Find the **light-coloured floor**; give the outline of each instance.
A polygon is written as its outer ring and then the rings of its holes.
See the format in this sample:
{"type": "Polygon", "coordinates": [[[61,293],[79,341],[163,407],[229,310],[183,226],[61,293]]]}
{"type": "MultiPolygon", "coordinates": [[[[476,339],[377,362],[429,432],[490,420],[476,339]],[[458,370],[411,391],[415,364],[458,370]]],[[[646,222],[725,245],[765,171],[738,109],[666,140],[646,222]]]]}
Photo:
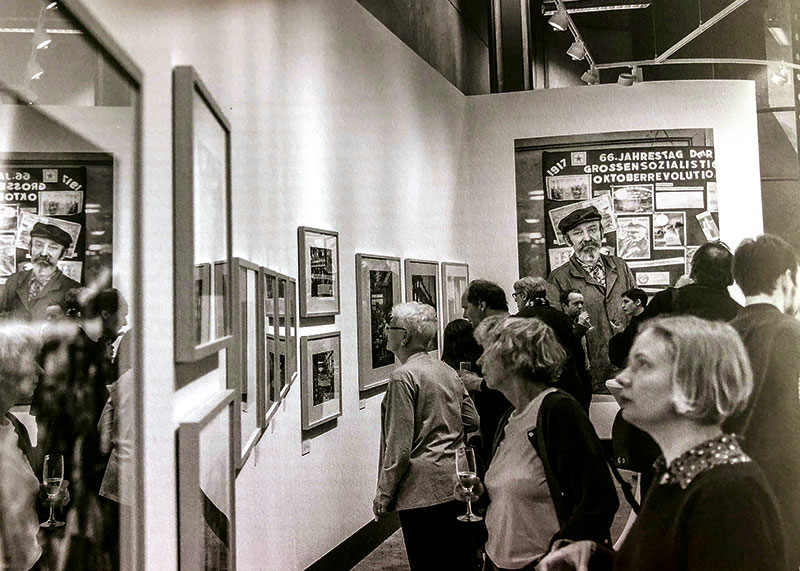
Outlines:
{"type": "MultiPolygon", "coordinates": [[[[399,529],[363,560],[354,567],[354,571],[408,571],[409,569],[402,537],[402,530],[399,529]]],[[[618,485],[617,485],[620,507],[616,515],[611,529],[612,539],[616,541],[623,529],[630,514],[630,509],[618,485]]],[[[622,471],[623,477],[630,483],[633,479],[633,472],[622,471]]]]}

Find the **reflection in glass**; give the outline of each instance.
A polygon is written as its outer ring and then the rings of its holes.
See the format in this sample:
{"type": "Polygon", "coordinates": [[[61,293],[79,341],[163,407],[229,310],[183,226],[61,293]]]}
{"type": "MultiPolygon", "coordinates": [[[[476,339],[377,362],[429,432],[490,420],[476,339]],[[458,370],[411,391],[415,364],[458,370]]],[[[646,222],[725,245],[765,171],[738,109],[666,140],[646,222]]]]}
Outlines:
{"type": "MultiPolygon", "coordinates": [[[[14,426],[8,442],[23,451],[34,475],[42,474],[46,455],[63,457],[63,479],[69,483],[70,503],[56,509],[57,518],[66,522],[61,529],[41,529],[37,542],[42,548],[35,565],[44,569],[134,569],[136,463],[135,378],[131,317],[134,313],[134,236],[138,207],[135,200],[139,168],[136,160],[139,86],[117,62],[109,58],[92,35],[74,19],[62,3],[16,0],[2,3],[3,28],[0,38],[0,199],[0,329],[12,327],[10,320],[30,321],[36,334],[35,349],[42,370],[31,394],[16,393],[6,426],[14,426]]],[[[25,545],[4,535],[21,522],[0,507],[0,545],[6,558],[26,553],[25,545]]],[[[44,521],[50,508],[35,497],[25,508],[27,516],[44,521]]],[[[3,479],[3,495],[21,482],[3,479]]]]}

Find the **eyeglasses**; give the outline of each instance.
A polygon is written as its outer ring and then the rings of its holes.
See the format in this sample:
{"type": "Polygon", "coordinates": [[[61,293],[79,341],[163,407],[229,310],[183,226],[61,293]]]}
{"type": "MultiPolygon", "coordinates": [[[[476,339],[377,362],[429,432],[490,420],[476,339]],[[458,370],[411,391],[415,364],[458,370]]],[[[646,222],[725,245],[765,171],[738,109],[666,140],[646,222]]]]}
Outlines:
{"type": "Polygon", "coordinates": [[[384,327],[385,332],[386,331],[391,330],[398,330],[407,331],[407,329],[403,327],[393,326],[387,323],[384,327]]]}
{"type": "Polygon", "coordinates": [[[516,292],[516,291],[512,293],[512,298],[516,299],[523,296],[523,292],[516,292]]]}

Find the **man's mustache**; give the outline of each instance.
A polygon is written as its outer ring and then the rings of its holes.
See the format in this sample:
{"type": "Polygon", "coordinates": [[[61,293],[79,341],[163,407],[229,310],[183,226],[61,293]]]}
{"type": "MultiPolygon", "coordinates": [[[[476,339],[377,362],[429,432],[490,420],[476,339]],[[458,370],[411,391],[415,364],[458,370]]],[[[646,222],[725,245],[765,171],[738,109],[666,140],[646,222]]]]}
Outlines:
{"type": "Polygon", "coordinates": [[[33,263],[45,264],[53,266],[57,263],[50,257],[46,255],[38,255],[33,258],[33,263]]]}
{"type": "Polygon", "coordinates": [[[578,250],[582,250],[586,249],[590,247],[594,247],[599,249],[601,245],[600,242],[590,238],[582,242],[578,245],[578,250]]]}

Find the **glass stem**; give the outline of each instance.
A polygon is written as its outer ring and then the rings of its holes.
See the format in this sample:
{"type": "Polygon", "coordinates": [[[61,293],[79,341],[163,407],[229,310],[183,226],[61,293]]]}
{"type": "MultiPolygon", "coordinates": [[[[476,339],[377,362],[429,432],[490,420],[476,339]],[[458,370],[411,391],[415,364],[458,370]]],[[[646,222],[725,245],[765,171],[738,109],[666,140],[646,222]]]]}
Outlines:
{"type": "Polygon", "coordinates": [[[471,499],[468,498],[467,501],[468,510],[467,513],[467,517],[470,519],[472,519],[473,515],[474,515],[471,509],[471,499]]]}
{"type": "Polygon", "coordinates": [[[49,516],[48,521],[48,523],[53,523],[55,522],[54,511],[54,505],[52,504],[51,503],[49,516]]]}

